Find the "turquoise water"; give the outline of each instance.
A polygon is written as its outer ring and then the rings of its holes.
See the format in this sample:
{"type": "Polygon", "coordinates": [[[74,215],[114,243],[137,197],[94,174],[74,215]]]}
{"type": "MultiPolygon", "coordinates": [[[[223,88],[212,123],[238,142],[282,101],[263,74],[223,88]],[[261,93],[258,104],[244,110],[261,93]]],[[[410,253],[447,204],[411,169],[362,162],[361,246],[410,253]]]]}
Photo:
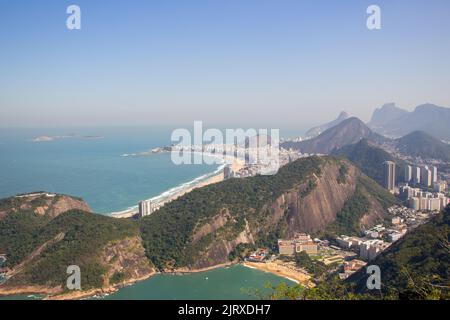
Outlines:
{"type": "Polygon", "coordinates": [[[170,154],[158,154],[147,157],[125,157],[121,155],[143,152],[156,147],[170,144],[171,128],[146,128],[82,129],[0,129],[0,198],[12,196],[19,193],[38,191],[46,191],[82,197],[96,213],[107,213],[121,211],[137,204],[138,201],[156,196],[167,190],[188,182],[198,177],[214,171],[218,166],[202,165],[174,165],[170,159],[170,154]],[[90,135],[103,136],[101,139],[66,138],[48,142],[30,142],[33,137],[45,135],[67,135],[71,133],[84,136],[90,135]]]}
{"type": "MultiPolygon", "coordinates": [[[[165,274],[156,275],[144,281],[122,288],[117,292],[105,297],[90,298],[94,299],[117,300],[226,300],[230,299],[241,300],[256,300],[266,296],[271,291],[266,288],[266,284],[276,285],[283,282],[290,285],[296,284],[289,280],[267,273],[254,269],[247,268],[240,265],[227,268],[220,268],[205,272],[181,275],[171,275],[165,274]],[[260,293],[255,295],[256,290],[260,293]]],[[[39,296],[19,295],[21,296],[0,297],[0,300],[28,300],[39,299],[39,296]]]]}
{"type": "Polygon", "coordinates": [[[275,285],[284,282],[292,285],[295,283],[271,274],[237,265],[232,267],[215,269],[207,272],[189,274],[185,275],[157,275],[145,281],[123,288],[116,293],[105,297],[106,300],[121,300],[125,299],[138,300],[181,300],[186,299],[199,300],[212,300],[235,299],[239,300],[252,299],[258,299],[258,295],[252,294],[256,288],[267,294],[268,290],[264,287],[268,283],[275,285]]]}

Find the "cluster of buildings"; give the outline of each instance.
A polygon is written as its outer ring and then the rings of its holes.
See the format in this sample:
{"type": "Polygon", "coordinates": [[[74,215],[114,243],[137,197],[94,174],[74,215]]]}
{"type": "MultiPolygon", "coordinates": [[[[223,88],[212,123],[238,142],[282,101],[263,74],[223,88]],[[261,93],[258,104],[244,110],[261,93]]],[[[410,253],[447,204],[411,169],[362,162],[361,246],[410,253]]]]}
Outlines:
{"type": "Polygon", "coordinates": [[[408,186],[402,186],[400,189],[400,197],[408,203],[408,207],[414,210],[421,211],[440,211],[444,209],[449,202],[449,198],[443,193],[439,192],[433,192],[423,191],[419,188],[415,188],[408,186]]]}
{"type": "Polygon", "coordinates": [[[389,247],[390,243],[385,242],[380,239],[364,239],[356,237],[350,237],[343,235],[343,236],[335,238],[339,246],[344,249],[349,250],[353,249],[359,252],[359,257],[364,260],[369,261],[373,260],[377,256],[388,247],[389,247]]]}
{"type": "Polygon", "coordinates": [[[224,178],[225,180],[233,178],[242,178],[255,176],[261,174],[261,173],[264,169],[265,165],[261,164],[247,164],[238,171],[233,171],[230,165],[225,166],[224,171],[224,178]]]}
{"type": "MultiPolygon", "coordinates": [[[[338,241],[339,246],[332,245],[329,240],[312,239],[310,235],[303,233],[295,233],[293,239],[284,240],[282,239],[278,240],[278,250],[280,256],[292,256],[297,253],[304,252],[315,257],[313,259],[319,261],[328,266],[334,266],[328,270],[332,272],[338,271],[339,275],[343,280],[366,265],[368,260],[383,250],[388,246],[377,248],[378,242],[383,242],[378,240],[364,241],[356,237],[340,237],[338,241]],[[358,255],[353,248],[365,245],[366,245],[362,250],[362,259],[358,259],[358,255]]],[[[262,262],[268,257],[268,252],[260,249],[250,256],[249,261],[262,262]]],[[[278,260],[288,264],[293,262],[278,260]]],[[[277,259],[275,255],[270,259],[277,259]]],[[[309,272],[302,270],[303,274],[309,272]]]]}
{"type": "Polygon", "coordinates": [[[276,168],[280,168],[298,159],[307,156],[292,149],[288,149],[280,148],[276,159],[271,159],[274,160],[270,163],[258,161],[250,162],[247,156],[245,158],[245,166],[238,171],[233,171],[231,165],[224,166],[224,179],[252,177],[260,174],[268,168],[272,166],[276,168]]]}
{"type": "Polygon", "coordinates": [[[343,235],[336,238],[337,245],[344,250],[352,250],[358,253],[360,259],[367,261],[371,261],[392,244],[402,238],[407,232],[428,221],[433,215],[433,213],[426,213],[417,211],[413,209],[402,206],[391,206],[388,210],[391,216],[391,222],[388,228],[381,224],[379,224],[371,228],[364,231],[364,237],[354,237],[343,235]]]}
{"type": "Polygon", "coordinates": [[[421,185],[425,187],[431,187],[438,183],[438,171],[436,166],[432,166],[424,165],[423,167],[410,165],[406,164],[404,168],[404,182],[412,185],[417,186],[421,185]]]}
{"type": "MultiPolygon", "coordinates": [[[[445,181],[439,181],[438,170],[436,166],[431,166],[427,165],[421,166],[415,166],[407,164],[404,167],[404,174],[403,183],[410,186],[426,188],[428,189],[433,188],[438,192],[444,192],[447,186],[445,181]]],[[[383,164],[383,186],[387,189],[393,192],[396,186],[396,166],[395,162],[391,161],[385,161],[383,164]]]]}
{"type": "Polygon", "coordinates": [[[265,249],[259,249],[251,254],[250,255],[247,259],[247,261],[260,263],[265,261],[269,256],[269,250],[264,248],[265,249]]]}
{"type": "Polygon", "coordinates": [[[295,233],[294,238],[287,240],[278,240],[278,249],[280,255],[293,255],[300,252],[304,251],[308,254],[318,254],[318,244],[311,239],[310,235],[303,233],[295,233]]]}
{"type": "MultiPolygon", "coordinates": [[[[439,181],[437,166],[430,166],[426,165],[422,166],[415,166],[406,164],[404,168],[404,180],[400,187],[399,192],[400,198],[408,203],[408,207],[417,211],[440,211],[444,209],[449,202],[449,198],[445,194],[447,187],[447,183],[444,181],[439,181]]],[[[384,187],[391,191],[392,193],[396,192],[396,164],[390,160],[383,163],[384,180],[384,187]]]]}
{"type": "MultiPolygon", "coordinates": [[[[338,247],[330,244],[328,240],[313,239],[307,234],[301,233],[297,233],[292,240],[279,240],[278,243],[279,254],[290,256],[303,251],[309,255],[313,255],[317,259],[327,265],[336,265],[337,268],[329,269],[333,271],[340,270],[339,276],[344,279],[365,266],[367,262],[357,259],[357,255],[353,250],[353,248],[363,244],[360,238],[348,237],[342,238],[340,243],[342,247],[338,247]]],[[[371,247],[365,248],[370,252],[366,255],[373,255],[372,251],[374,251],[375,246],[371,247]]]]}
{"type": "Polygon", "coordinates": [[[438,211],[418,211],[411,208],[407,208],[402,206],[395,206],[388,208],[389,212],[393,215],[392,222],[392,226],[389,228],[395,228],[404,234],[404,228],[407,231],[411,230],[422,224],[423,224],[430,220],[434,215],[438,213],[438,211]]]}

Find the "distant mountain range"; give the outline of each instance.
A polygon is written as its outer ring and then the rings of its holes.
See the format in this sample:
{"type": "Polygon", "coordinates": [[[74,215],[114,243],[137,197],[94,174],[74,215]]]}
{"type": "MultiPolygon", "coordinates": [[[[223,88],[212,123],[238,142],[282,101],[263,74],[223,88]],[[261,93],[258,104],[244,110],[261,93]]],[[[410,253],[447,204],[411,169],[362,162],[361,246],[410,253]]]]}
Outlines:
{"type": "Polygon", "coordinates": [[[378,144],[382,144],[390,140],[374,132],[358,118],[353,117],[343,121],[337,125],[325,131],[318,136],[312,139],[299,142],[286,142],[280,145],[285,148],[292,148],[300,151],[304,153],[329,154],[347,145],[355,144],[363,139],[367,139],[378,144]]]}
{"type": "Polygon", "coordinates": [[[401,109],[392,104],[387,104],[382,107],[374,111],[372,118],[368,125],[372,129],[376,132],[383,135],[396,138],[406,135],[414,131],[423,131],[439,139],[443,140],[450,141],[450,108],[441,107],[431,104],[424,104],[419,106],[412,112],[401,109]]]}
{"type": "Polygon", "coordinates": [[[401,138],[395,140],[395,146],[398,151],[402,154],[407,155],[413,157],[420,157],[423,159],[436,159],[444,161],[450,161],[450,145],[445,143],[422,131],[415,131],[401,138]]]}
{"type": "Polygon", "coordinates": [[[338,118],[328,123],[311,128],[310,130],[306,132],[306,136],[309,138],[313,138],[319,135],[323,132],[339,124],[350,117],[349,116],[345,111],[343,111],[339,114],[338,118]]]}
{"type": "MultiPolygon", "coordinates": [[[[397,139],[388,138],[377,133],[372,130],[358,118],[351,117],[326,130],[317,136],[308,140],[300,141],[286,141],[280,145],[284,148],[298,150],[303,153],[316,154],[330,154],[334,153],[347,156],[351,160],[355,155],[359,156],[363,156],[362,162],[372,162],[374,154],[380,156],[380,148],[388,150],[389,152],[395,150],[402,155],[412,157],[419,157],[425,160],[432,159],[448,162],[450,161],[450,144],[445,143],[425,131],[413,131],[402,137],[397,139]],[[358,144],[361,140],[366,140],[364,143],[358,144]],[[372,149],[377,147],[379,150],[372,149]]],[[[390,114],[395,114],[395,117],[404,117],[406,113],[391,103],[376,111],[370,125],[380,124],[386,121],[390,114]]],[[[372,178],[380,182],[374,175],[367,174],[372,178]]],[[[386,154],[378,158],[387,158],[386,154]]],[[[316,131],[314,127],[311,132],[316,131]]],[[[329,126],[328,124],[319,127],[329,126]]]]}
{"type": "Polygon", "coordinates": [[[397,119],[408,114],[408,111],[402,109],[397,107],[394,103],[388,103],[379,108],[374,111],[371,119],[367,126],[375,130],[378,128],[383,128],[387,123],[397,119]]]}

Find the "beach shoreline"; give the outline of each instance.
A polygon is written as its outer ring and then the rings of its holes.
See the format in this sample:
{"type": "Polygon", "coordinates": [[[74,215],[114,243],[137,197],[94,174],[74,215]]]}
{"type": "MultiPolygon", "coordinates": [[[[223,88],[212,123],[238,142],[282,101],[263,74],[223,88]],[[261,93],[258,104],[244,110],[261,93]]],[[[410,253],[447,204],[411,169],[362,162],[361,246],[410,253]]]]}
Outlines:
{"type": "Polygon", "coordinates": [[[265,272],[271,273],[278,276],[289,280],[298,284],[302,285],[306,287],[315,287],[311,280],[311,277],[305,274],[291,269],[285,266],[273,262],[259,263],[246,261],[242,263],[243,266],[265,272]]]}
{"type": "Polygon", "coordinates": [[[202,273],[217,269],[231,267],[239,265],[248,268],[272,274],[309,288],[315,285],[310,281],[310,277],[302,273],[295,273],[292,269],[286,270],[281,266],[272,262],[270,263],[263,263],[230,261],[225,263],[220,264],[205,268],[197,269],[182,268],[163,272],[154,271],[139,278],[131,278],[124,282],[106,287],[82,291],[61,292],[61,287],[54,288],[41,286],[28,286],[13,288],[0,288],[0,296],[29,295],[40,295],[44,296],[41,300],[76,300],[100,297],[106,295],[113,294],[123,288],[151,278],[157,275],[169,275],[180,276],[198,273],[202,273]]]}
{"type": "MultiPolygon", "coordinates": [[[[195,183],[177,191],[170,195],[163,198],[164,191],[161,195],[149,199],[147,200],[159,199],[163,199],[162,201],[156,203],[162,206],[173,201],[186,194],[196,189],[204,187],[213,184],[218,183],[224,180],[223,165],[222,168],[215,174],[203,180],[200,180],[195,183]]],[[[135,206],[127,210],[109,214],[115,218],[131,218],[140,212],[138,210],[135,206]]],[[[238,158],[232,157],[225,159],[225,163],[230,163],[232,170],[236,172],[242,169],[245,165],[245,160],[238,158]]]]}

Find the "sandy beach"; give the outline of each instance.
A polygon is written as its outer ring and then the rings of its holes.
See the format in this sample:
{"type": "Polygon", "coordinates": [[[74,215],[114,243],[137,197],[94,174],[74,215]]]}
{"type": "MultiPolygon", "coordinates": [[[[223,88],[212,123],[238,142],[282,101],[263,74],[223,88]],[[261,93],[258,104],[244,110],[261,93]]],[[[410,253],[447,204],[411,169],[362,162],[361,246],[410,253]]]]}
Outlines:
{"type": "MultiPolygon", "coordinates": [[[[224,177],[223,170],[220,171],[220,172],[204,180],[198,182],[177,192],[166,198],[158,203],[161,206],[165,204],[175,200],[180,197],[190,192],[195,189],[200,188],[223,181],[224,177]]],[[[227,159],[231,164],[232,169],[235,173],[245,166],[245,160],[237,158],[227,159]]],[[[138,209],[131,209],[129,210],[118,213],[114,213],[110,216],[117,218],[130,218],[138,213],[138,209]]]]}
{"type": "Polygon", "coordinates": [[[257,269],[261,271],[272,273],[278,276],[283,277],[287,279],[307,287],[312,287],[316,286],[312,283],[310,276],[298,271],[292,269],[287,266],[274,262],[259,263],[247,261],[243,263],[243,267],[244,266],[257,269]]]}

